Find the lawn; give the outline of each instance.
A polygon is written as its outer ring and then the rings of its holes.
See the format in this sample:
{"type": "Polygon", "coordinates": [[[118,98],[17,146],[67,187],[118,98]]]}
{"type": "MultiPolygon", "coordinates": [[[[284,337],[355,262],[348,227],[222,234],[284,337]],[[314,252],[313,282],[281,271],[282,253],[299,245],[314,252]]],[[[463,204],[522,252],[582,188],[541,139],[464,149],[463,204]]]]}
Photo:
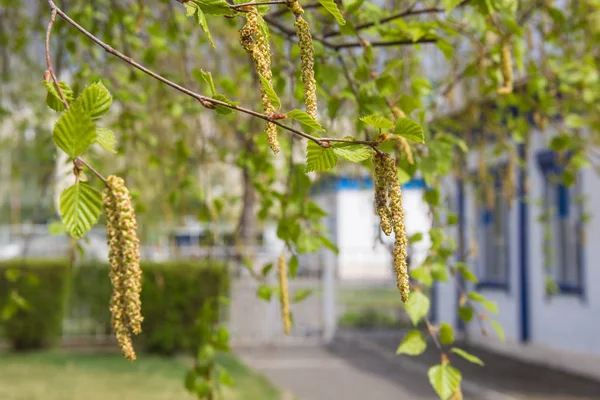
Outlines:
{"type": "MultiPolygon", "coordinates": [[[[74,353],[51,351],[22,354],[6,353],[0,355],[0,399],[5,400],[160,400],[191,400],[195,398],[186,392],[183,386],[183,379],[190,362],[182,358],[163,358],[140,354],[135,362],[128,362],[118,354],[74,353]]],[[[234,378],[234,387],[225,391],[225,400],[275,400],[280,398],[279,392],[263,377],[251,371],[233,355],[221,355],[220,360],[234,378]]]]}
{"type": "Polygon", "coordinates": [[[338,291],[338,301],[349,309],[364,308],[404,308],[398,290],[394,284],[389,286],[367,287],[340,287],[338,291]]]}

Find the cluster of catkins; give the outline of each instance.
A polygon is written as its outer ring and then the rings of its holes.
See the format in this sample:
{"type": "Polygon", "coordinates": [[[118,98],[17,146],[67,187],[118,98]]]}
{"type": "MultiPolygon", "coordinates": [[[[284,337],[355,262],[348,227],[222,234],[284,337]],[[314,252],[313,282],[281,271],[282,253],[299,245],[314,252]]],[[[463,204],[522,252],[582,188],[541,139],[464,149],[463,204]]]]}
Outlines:
{"type": "Polygon", "coordinates": [[[290,313],[289,292],[288,288],[287,267],[286,259],[284,253],[282,253],[279,258],[278,263],[278,269],[280,288],[280,300],[282,317],[285,335],[289,335],[291,330],[291,318],[290,313]]]}
{"type": "Polygon", "coordinates": [[[140,258],[139,241],[137,234],[137,224],[130,194],[124,183],[123,179],[115,176],[109,176],[106,182],[106,186],[103,192],[103,202],[107,223],[107,241],[109,248],[110,278],[113,286],[113,291],[110,306],[112,317],[112,325],[122,351],[126,358],[134,361],[136,357],[131,338],[131,333],[140,334],[142,321],[140,296],[142,273],[139,262],[140,258]]]}
{"type": "Polygon", "coordinates": [[[375,179],[375,198],[376,212],[379,216],[381,220],[380,225],[382,230],[388,237],[393,231],[395,235],[395,244],[393,254],[394,267],[397,280],[397,284],[401,294],[402,301],[407,302],[409,293],[409,281],[407,261],[407,241],[404,218],[401,189],[398,178],[398,173],[395,160],[391,155],[377,152],[373,154],[373,159],[375,179]]]}
{"type": "MultiPolygon", "coordinates": [[[[272,85],[271,58],[271,51],[269,42],[263,31],[259,27],[258,12],[253,7],[246,11],[246,22],[244,26],[240,31],[240,40],[242,45],[252,58],[257,72],[267,81],[269,85],[272,85]]],[[[278,153],[280,148],[277,137],[276,125],[267,121],[266,128],[267,141],[273,153],[278,153]]],[[[266,114],[271,114],[275,112],[275,108],[271,102],[264,88],[261,91],[261,97],[263,105],[263,109],[266,114]]]]}
{"type": "Polygon", "coordinates": [[[314,75],[314,50],[312,42],[312,37],[309,24],[302,16],[304,11],[298,1],[294,0],[288,4],[289,9],[294,15],[296,19],[294,24],[296,29],[301,58],[301,73],[306,111],[312,118],[317,119],[317,100],[316,81],[314,75]]]}

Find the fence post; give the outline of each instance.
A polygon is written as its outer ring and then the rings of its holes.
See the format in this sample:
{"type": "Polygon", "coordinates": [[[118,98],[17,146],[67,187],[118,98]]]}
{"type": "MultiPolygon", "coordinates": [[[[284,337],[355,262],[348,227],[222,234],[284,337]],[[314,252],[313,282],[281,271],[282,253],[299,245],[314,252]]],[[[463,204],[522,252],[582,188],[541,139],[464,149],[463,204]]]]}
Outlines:
{"type": "Polygon", "coordinates": [[[335,288],[336,272],[337,256],[331,251],[327,250],[322,253],[321,259],[323,292],[323,318],[324,316],[323,337],[325,343],[330,343],[333,339],[337,328],[336,307],[336,286],[335,288]]]}

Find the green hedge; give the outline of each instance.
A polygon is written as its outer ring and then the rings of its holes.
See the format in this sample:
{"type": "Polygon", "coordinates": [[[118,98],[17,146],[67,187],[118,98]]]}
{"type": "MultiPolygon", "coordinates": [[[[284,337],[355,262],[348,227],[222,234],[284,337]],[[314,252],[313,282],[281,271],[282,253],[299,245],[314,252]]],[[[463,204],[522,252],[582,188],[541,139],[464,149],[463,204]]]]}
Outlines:
{"type": "Polygon", "coordinates": [[[53,344],[60,337],[68,286],[69,267],[67,262],[63,260],[12,260],[0,262],[0,309],[2,313],[1,323],[4,336],[15,350],[26,350],[47,347],[53,344]]]}
{"type": "MultiPolygon", "coordinates": [[[[219,304],[215,300],[220,296],[227,296],[229,282],[227,270],[223,263],[218,261],[191,260],[160,263],[142,263],[143,276],[142,295],[142,312],[144,320],[142,333],[134,339],[137,345],[149,352],[169,355],[185,351],[195,351],[199,345],[198,316],[207,300],[219,304]]],[[[106,332],[110,332],[110,315],[108,311],[108,305],[111,293],[111,288],[108,276],[108,267],[104,265],[83,265],[75,268],[74,273],[72,303],[74,307],[87,308],[95,321],[102,324],[106,332]]],[[[217,314],[214,321],[202,321],[209,323],[217,323],[219,318],[217,314]]]]}
{"type": "MultiPolygon", "coordinates": [[[[71,269],[67,261],[59,260],[31,261],[11,260],[0,264],[0,316],[14,289],[27,303],[26,309],[19,309],[4,322],[0,321],[4,335],[14,349],[30,349],[50,346],[60,337],[66,310],[70,320],[86,322],[91,319],[95,326],[100,326],[105,334],[112,334],[110,319],[109,304],[112,290],[108,273],[108,265],[90,264],[77,265],[71,269]]],[[[198,317],[207,300],[216,305],[218,297],[227,296],[229,282],[227,269],[223,263],[215,260],[186,260],[182,261],[159,263],[142,263],[143,276],[142,295],[143,333],[134,338],[137,349],[168,355],[186,351],[195,351],[199,345],[198,317]]],[[[219,313],[213,313],[215,320],[202,322],[213,324],[219,322],[219,313]]]]}

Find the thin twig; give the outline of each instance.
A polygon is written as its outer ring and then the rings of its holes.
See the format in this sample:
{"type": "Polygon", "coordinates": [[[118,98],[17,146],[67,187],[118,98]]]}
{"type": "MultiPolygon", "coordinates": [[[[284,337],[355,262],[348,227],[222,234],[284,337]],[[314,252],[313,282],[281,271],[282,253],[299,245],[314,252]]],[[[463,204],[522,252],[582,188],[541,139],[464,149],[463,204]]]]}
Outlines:
{"type": "Polygon", "coordinates": [[[270,1],[263,1],[251,2],[247,3],[230,5],[230,9],[231,8],[237,11],[237,9],[247,7],[264,5],[287,4],[287,0],[272,0],[270,1]]]}
{"type": "MultiPolygon", "coordinates": [[[[64,105],[67,110],[69,109],[69,105],[65,95],[63,93],[58,80],[53,70],[50,52],[50,42],[51,32],[56,19],[57,9],[53,9],[51,13],[51,17],[47,28],[45,44],[45,50],[47,69],[56,87],[59,94],[64,105]]],[[[75,157],[74,163],[77,165],[78,162],[84,165],[96,176],[105,184],[107,183],[106,179],[95,169],[80,157],[75,157]]]]}
{"type": "MultiPolygon", "coordinates": [[[[378,41],[370,42],[371,47],[386,47],[393,46],[416,45],[426,43],[434,43],[439,40],[436,38],[424,38],[414,41],[409,39],[407,40],[383,41],[378,41]]],[[[329,44],[329,47],[336,50],[344,48],[348,48],[361,47],[364,45],[360,40],[355,42],[348,42],[336,44],[329,44]]]]}
{"type": "MultiPolygon", "coordinates": [[[[278,10],[266,15],[267,17],[272,18],[276,18],[290,11],[289,8],[285,7],[287,8],[282,8],[278,10]]],[[[321,7],[321,4],[317,2],[313,3],[310,3],[302,6],[304,10],[321,7]]]]}

